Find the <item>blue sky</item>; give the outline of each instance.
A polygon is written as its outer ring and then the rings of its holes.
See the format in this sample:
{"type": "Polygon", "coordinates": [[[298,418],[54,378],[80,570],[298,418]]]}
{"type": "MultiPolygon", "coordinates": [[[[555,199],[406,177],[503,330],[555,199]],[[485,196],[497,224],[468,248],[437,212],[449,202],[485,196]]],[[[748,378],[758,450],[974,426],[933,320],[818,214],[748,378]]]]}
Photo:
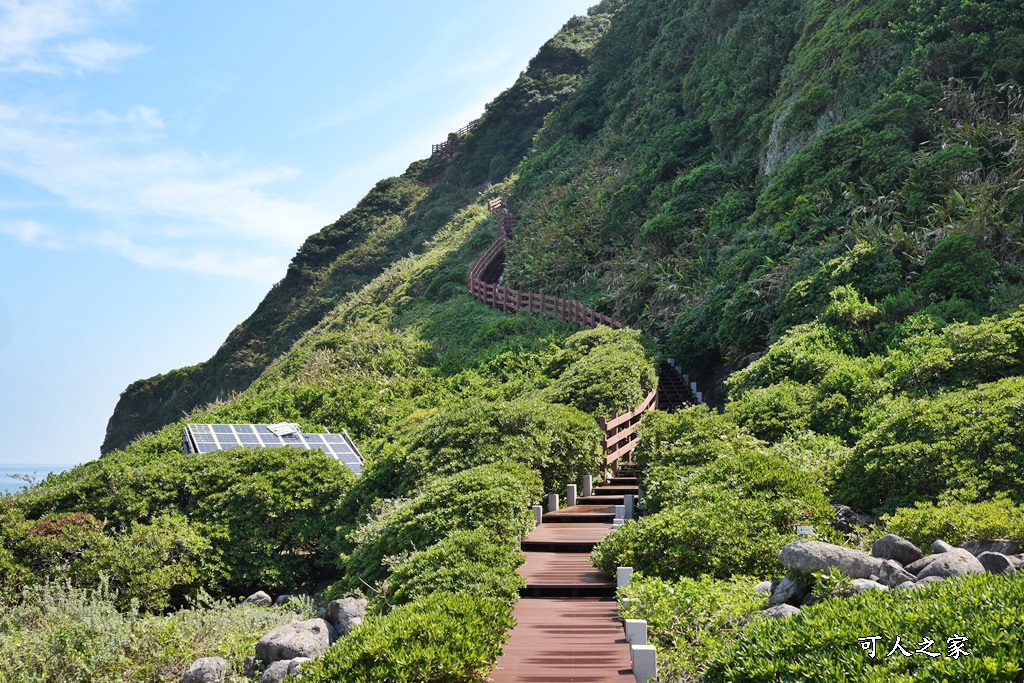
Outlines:
{"type": "Polygon", "coordinates": [[[0,0],[0,431],[0,465],[65,466],[95,458],[118,394],[132,381],[205,360],[282,275],[302,240],[352,207],[377,179],[402,172],[410,162],[429,155],[430,145],[481,114],[485,103],[511,84],[537,50],[571,15],[584,13],[593,0],[482,0],[297,2],[109,0],[0,0]]]}

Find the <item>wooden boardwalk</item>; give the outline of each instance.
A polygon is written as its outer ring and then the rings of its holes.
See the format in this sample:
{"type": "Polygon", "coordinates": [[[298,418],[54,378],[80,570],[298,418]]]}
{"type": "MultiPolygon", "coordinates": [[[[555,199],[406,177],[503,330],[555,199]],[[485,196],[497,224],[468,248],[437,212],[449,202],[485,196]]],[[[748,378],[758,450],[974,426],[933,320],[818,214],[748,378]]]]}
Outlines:
{"type": "Polygon", "coordinates": [[[495,683],[633,683],[629,649],[618,614],[614,581],[607,581],[588,560],[592,548],[611,531],[615,505],[623,505],[624,496],[637,493],[636,480],[623,478],[595,488],[594,497],[578,498],[575,506],[544,514],[542,523],[523,539],[522,546],[527,561],[518,570],[528,583],[512,613],[517,622],[489,680],[495,683]]]}

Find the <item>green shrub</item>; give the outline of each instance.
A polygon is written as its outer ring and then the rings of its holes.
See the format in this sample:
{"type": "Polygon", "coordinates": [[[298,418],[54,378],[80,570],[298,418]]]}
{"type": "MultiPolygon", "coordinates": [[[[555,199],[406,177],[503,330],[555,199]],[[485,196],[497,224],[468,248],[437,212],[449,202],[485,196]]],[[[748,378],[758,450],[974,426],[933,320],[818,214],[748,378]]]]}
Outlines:
{"type": "Polygon", "coordinates": [[[545,402],[535,397],[525,397],[517,400],[492,402],[470,399],[455,405],[448,405],[411,424],[404,439],[410,452],[403,462],[393,462],[409,486],[429,474],[449,475],[475,466],[494,463],[522,464],[540,472],[547,490],[560,490],[583,474],[596,471],[600,465],[600,429],[593,418],[573,407],[545,402]]]}
{"type": "Polygon", "coordinates": [[[760,448],[763,444],[743,430],[731,419],[702,404],[684,408],[672,414],[656,411],[646,413],[641,424],[639,443],[633,454],[636,461],[642,468],[652,465],[699,465],[739,450],[760,448]]]}
{"type": "Polygon", "coordinates": [[[729,402],[726,407],[726,414],[747,432],[760,439],[771,442],[778,441],[789,435],[808,429],[810,423],[815,394],[812,387],[787,380],[769,386],[750,389],[737,399],[729,402]]]}
{"type": "Polygon", "coordinates": [[[356,545],[351,555],[341,557],[346,582],[350,589],[361,589],[368,583],[378,582],[386,578],[388,564],[397,565],[406,554],[425,549],[455,530],[484,529],[492,533],[496,540],[508,542],[529,532],[533,524],[529,507],[541,498],[543,490],[538,474],[522,465],[508,463],[478,466],[456,474],[431,480],[413,498],[383,502],[376,513],[352,533],[350,539],[356,545]]]}
{"type": "Polygon", "coordinates": [[[667,581],[658,578],[635,575],[630,584],[619,590],[618,597],[639,600],[619,610],[623,619],[643,619],[647,621],[649,642],[658,648],[659,680],[697,680],[710,661],[720,654],[725,645],[736,638],[740,627],[752,613],[764,608],[765,596],[752,590],[760,579],[739,576],[723,581],[704,576],[667,581]]]}
{"type": "Polygon", "coordinates": [[[831,600],[803,609],[801,613],[788,619],[757,619],[742,629],[741,634],[709,666],[704,678],[707,683],[827,680],[873,683],[884,681],[974,681],[1005,682],[1018,681],[1024,671],[1024,643],[1019,636],[1024,616],[1024,581],[1019,575],[999,576],[980,574],[956,577],[908,591],[870,591],[841,600],[831,600]],[[967,638],[963,649],[972,654],[955,658],[949,656],[947,639],[958,635],[967,638]],[[859,639],[879,636],[874,659],[862,647],[859,639]],[[898,638],[911,656],[886,656],[898,638]],[[927,649],[938,657],[912,653],[923,646],[925,638],[934,641],[927,649]]]}
{"type": "Polygon", "coordinates": [[[916,503],[913,507],[897,509],[894,513],[885,517],[887,532],[896,534],[914,543],[923,549],[928,548],[935,540],[940,539],[954,545],[959,545],[972,540],[1006,538],[1024,542],[1024,508],[1015,504],[1004,495],[997,495],[994,499],[975,503],[946,500],[937,503],[916,503]]]}
{"type": "Polygon", "coordinates": [[[885,511],[909,506],[918,501],[934,501],[951,492],[961,499],[979,500],[1005,491],[1014,501],[1024,501],[1024,456],[1020,398],[1024,389],[1024,377],[1011,377],[973,389],[952,391],[934,397],[893,399],[880,406],[835,484],[835,498],[856,508],[885,511]]]}
{"type": "Polygon", "coordinates": [[[720,579],[738,574],[770,576],[782,570],[777,559],[778,551],[796,536],[786,532],[791,525],[803,520],[806,510],[802,503],[785,499],[772,501],[744,498],[737,494],[723,493],[711,504],[704,500],[695,500],[629,521],[598,544],[590,557],[606,576],[613,576],[617,566],[630,566],[646,575],[670,579],[707,574],[720,579]]]}
{"type": "Polygon", "coordinates": [[[502,600],[474,596],[466,593],[437,593],[395,609],[386,616],[369,618],[351,634],[338,642],[321,657],[306,664],[302,670],[302,681],[309,683],[333,683],[340,680],[349,683],[419,683],[426,681],[441,683],[468,683],[481,681],[501,652],[501,645],[507,638],[506,632],[515,624],[510,611],[502,600]]]}
{"type": "Polygon", "coordinates": [[[591,415],[605,417],[624,412],[639,405],[647,394],[657,386],[657,377],[653,365],[642,356],[613,348],[597,348],[572,364],[553,382],[547,393],[552,401],[571,405],[591,415]]]}
{"type": "Polygon", "coordinates": [[[519,589],[526,586],[525,580],[515,571],[525,559],[516,544],[507,540],[497,540],[491,532],[485,529],[454,531],[434,545],[414,553],[395,567],[387,582],[386,600],[389,605],[404,604],[436,592],[456,593],[464,592],[480,597],[497,598],[511,605],[519,598],[519,589]]]}

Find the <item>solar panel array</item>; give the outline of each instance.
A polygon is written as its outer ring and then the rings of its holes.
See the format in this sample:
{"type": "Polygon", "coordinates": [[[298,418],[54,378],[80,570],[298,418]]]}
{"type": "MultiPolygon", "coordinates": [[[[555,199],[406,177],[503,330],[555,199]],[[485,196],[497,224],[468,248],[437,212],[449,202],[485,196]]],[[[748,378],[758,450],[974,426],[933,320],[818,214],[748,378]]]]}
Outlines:
{"type": "Polygon", "coordinates": [[[317,434],[293,433],[280,436],[274,434],[266,424],[188,424],[184,435],[185,449],[186,453],[205,453],[223,449],[240,447],[249,448],[279,448],[288,446],[311,450],[320,450],[336,459],[358,474],[361,470],[362,458],[347,434],[317,434]]]}

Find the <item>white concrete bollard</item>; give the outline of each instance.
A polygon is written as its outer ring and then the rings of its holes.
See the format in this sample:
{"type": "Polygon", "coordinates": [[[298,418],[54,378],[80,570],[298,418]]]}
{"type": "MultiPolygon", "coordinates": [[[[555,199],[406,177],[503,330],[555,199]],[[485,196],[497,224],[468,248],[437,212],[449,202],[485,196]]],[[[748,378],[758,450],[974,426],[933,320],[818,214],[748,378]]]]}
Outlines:
{"type": "Polygon", "coordinates": [[[535,505],[531,507],[533,508],[534,516],[535,526],[540,526],[543,522],[543,505],[535,505]]]}
{"type": "Polygon", "coordinates": [[[620,602],[621,602],[621,606],[625,609],[629,609],[633,603],[633,599],[629,598],[622,598],[620,602]]]}
{"type": "Polygon", "coordinates": [[[617,567],[616,574],[616,582],[617,588],[621,588],[630,585],[633,568],[631,567],[617,567]]]}
{"type": "Polygon", "coordinates": [[[556,512],[559,508],[559,495],[554,493],[548,495],[548,512],[556,512]]]}
{"type": "Polygon", "coordinates": [[[593,475],[586,475],[582,477],[582,497],[588,497],[592,495],[593,483],[593,475]]]}
{"type": "Polygon", "coordinates": [[[647,633],[648,629],[646,620],[638,619],[625,619],[624,624],[626,641],[633,645],[647,645],[647,633]]]}
{"type": "Polygon", "coordinates": [[[657,676],[657,667],[656,650],[654,646],[650,645],[630,645],[633,675],[637,683],[646,683],[657,676]]]}
{"type": "Polygon", "coordinates": [[[569,507],[575,506],[577,502],[577,488],[575,484],[568,484],[567,486],[566,499],[568,508],[569,507]]]}
{"type": "Polygon", "coordinates": [[[623,519],[630,519],[634,518],[634,510],[635,506],[634,501],[634,495],[631,494],[624,496],[624,508],[623,519]]]}

